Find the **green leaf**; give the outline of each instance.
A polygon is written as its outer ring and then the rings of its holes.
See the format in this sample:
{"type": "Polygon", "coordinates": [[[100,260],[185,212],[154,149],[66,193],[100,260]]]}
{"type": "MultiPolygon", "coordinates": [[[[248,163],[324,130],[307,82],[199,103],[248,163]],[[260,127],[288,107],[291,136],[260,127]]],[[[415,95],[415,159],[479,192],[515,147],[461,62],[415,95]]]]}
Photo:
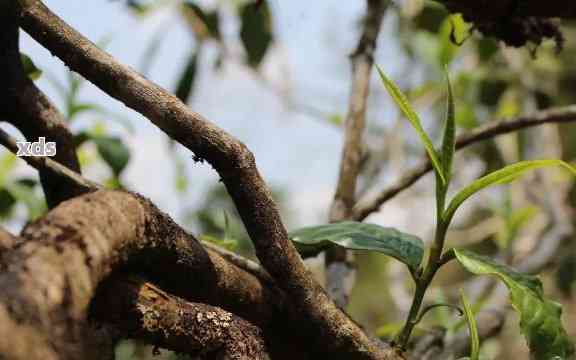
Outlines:
{"type": "Polygon", "coordinates": [[[445,73],[447,84],[448,93],[446,119],[445,122],[442,146],[442,152],[441,157],[444,176],[447,183],[450,181],[451,175],[453,158],[455,150],[455,111],[453,91],[448,71],[445,67],[445,73]]]}
{"type": "Polygon", "coordinates": [[[17,158],[14,154],[10,152],[6,152],[0,156],[0,186],[4,185],[8,178],[9,173],[16,167],[17,163],[17,158]]]}
{"type": "Polygon", "coordinates": [[[8,218],[11,214],[12,213],[13,207],[16,203],[16,199],[14,197],[8,190],[4,188],[0,188],[0,219],[4,218],[8,218]]]}
{"type": "Polygon", "coordinates": [[[200,51],[193,51],[190,55],[187,63],[182,73],[178,82],[175,95],[179,98],[182,102],[187,103],[191,95],[194,83],[196,77],[198,61],[200,51]]]}
{"type": "Polygon", "coordinates": [[[492,185],[505,184],[515,180],[529,170],[549,166],[560,166],[565,168],[576,174],[576,168],[561,160],[532,160],[530,161],[522,161],[505,167],[499,170],[493,172],[475,181],[457,193],[451,201],[444,213],[443,220],[445,224],[449,224],[455,212],[462,203],[471,196],[479,191],[492,185]]]}
{"type": "Polygon", "coordinates": [[[392,228],[382,227],[378,225],[349,221],[302,228],[290,233],[289,237],[304,256],[313,256],[333,244],[349,249],[375,251],[380,252],[393,257],[407,265],[410,269],[415,270],[421,263],[424,251],[424,246],[422,240],[415,236],[401,232],[392,228]]]}
{"type": "Polygon", "coordinates": [[[47,208],[44,199],[36,194],[34,189],[27,185],[19,182],[13,182],[5,185],[6,190],[12,195],[17,202],[23,203],[26,207],[28,211],[28,216],[30,220],[34,220],[44,214],[47,210],[47,208]]]}
{"type": "Polygon", "coordinates": [[[457,260],[469,271],[478,275],[492,275],[497,277],[505,283],[509,290],[512,305],[520,317],[520,329],[526,339],[531,352],[534,359],[566,359],[574,353],[574,347],[564,329],[561,320],[562,309],[560,305],[543,297],[543,285],[537,277],[519,273],[507,266],[496,262],[489,258],[464,250],[454,250],[457,260]]]}
{"type": "Polygon", "coordinates": [[[480,341],[478,333],[477,325],[473,310],[466,297],[463,291],[460,289],[460,299],[463,306],[465,315],[468,325],[470,337],[471,345],[471,349],[470,360],[478,360],[479,358],[480,341]]]}
{"type": "Polygon", "coordinates": [[[36,66],[29,56],[25,54],[21,53],[21,60],[24,71],[27,76],[32,80],[37,80],[42,74],[42,70],[36,67],[36,66]]]}
{"type": "Polygon", "coordinates": [[[118,177],[128,164],[130,157],[130,151],[122,141],[120,138],[114,137],[100,136],[91,138],[96,143],[98,152],[102,158],[110,167],[113,171],[114,175],[118,177]]]}
{"type": "Polygon", "coordinates": [[[240,8],[241,25],[240,35],[247,57],[247,62],[251,67],[256,68],[260,65],[266,54],[271,44],[273,39],[270,9],[267,0],[259,3],[250,2],[240,8]]]}
{"type": "Polygon", "coordinates": [[[433,144],[422,127],[419,117],[410,105],[406,97],[396,85],[389,79],[388,79],[379,66],[377,66],[378,72],[385,87],[397,105],[416,131],[426,149],[429,157],[436,172],[439,176],[443,184],[446,184],[446,180],[444,176],[444,172],[433,144]]]}

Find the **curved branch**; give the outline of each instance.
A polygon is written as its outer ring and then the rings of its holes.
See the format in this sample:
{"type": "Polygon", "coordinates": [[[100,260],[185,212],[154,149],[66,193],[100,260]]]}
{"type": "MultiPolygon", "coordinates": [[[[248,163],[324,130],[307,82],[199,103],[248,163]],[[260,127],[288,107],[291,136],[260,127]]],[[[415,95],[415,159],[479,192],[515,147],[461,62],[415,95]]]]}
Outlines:
{"type": "MultiPolygon", "coordinates": [[[[54,160],[79,173],[80,169],[73,142],[73,138],[66,125],[64,118],[45,96],[26,75],[23,68],[19,47],[19,19],[16,15],[15,1],[4,1],[0,7],[0,41],[2,48],[0,55],[0,114],[0,121],[4,120],[9,122],[22,132],[27,140],[31,142],[37,141],[39,137],[45,137],[47,141],[56,142],[56,153],[54,160]]],[[[83,193],[84,189],[69,183],[63,183],[49,173],[40,170],[40,178],[47,202],[50,208],[63,201],[83,193]]]]}
{"type": "Polygon", "coordinates": [[[288,295],[297,310],[294,315],[299,321],[302,331],[316,338],[318,349],[342,358],[379,359],[388,357],[390,351],[381,348],[366,336],[360,328],[335,306],[320,286],[315,282],[290,241],[270,192],[257,170],[253,154],[240,142],[196,113],[191,111],[175,97],[157,85],[149,81],[133,70],[120,64],[56,16],[38,0],[19,0],[22,27],[36,40],[65,62],[70,67],[107,93],[145,116],[168,135],[192,151],[198,161],[206,160],[216,169],[232,198],[255,246],[257,255],[264,267],[288,295]]]}
{"type": "MultiPolygon", "coordinates": [[[[517,131],[526,128],[537,126],[549,123],[564,123],[576,121],[576,105],[571,105],[566,107],[554,108],[537,112],[510,120],[494,121],[488,123],[458,137],[456,144],[456,149],[459,150],[472,144],[504,134],[517,131]]],[[[426,159],[405,173],[392,185],[385,189],[373,199],[364,201],[360,201],[354,210],[354,220],[362,220],[372,213],[376,211],[386,202],[391,199],[404,190],[408,188],[428,172],[432,170],[430,162],[426,159]]]]}

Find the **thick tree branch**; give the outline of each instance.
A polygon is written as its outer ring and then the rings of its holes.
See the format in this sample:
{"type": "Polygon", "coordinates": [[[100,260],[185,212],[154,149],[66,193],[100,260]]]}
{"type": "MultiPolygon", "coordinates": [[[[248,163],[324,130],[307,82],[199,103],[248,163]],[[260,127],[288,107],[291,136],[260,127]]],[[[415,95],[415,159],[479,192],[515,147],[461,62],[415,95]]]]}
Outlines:
{"type": "MultiPolygon", "coordinates": [[[[492,121],[469,132],[458,137],[456,144],[456,149],[459,150],[470,145],[493,138],[500,135],[521,130],[522,129],[550,123],[559,123],[572,122],[576,121],[576,105],[550,109],[537,112],[510,120],[504,120],[492,121]]],[[[428,172],[432,170],[431,164],[427,158],[405,173],[392,185],[385,189],[373,199],[369,199],[361,200],[355,208],[353,218],[357,220],[362,220],[372,213],[376,211],[386,202],[394,197],[401,192],[408,188],[428,172]]]]}
{"type": "MultiPolygon", "coordinates": [[[[3,262],[10,265],[0,274],[0,312],[6,321],[0,321],[0,329],[5,347],[0,346],[0,354],[12,354],[9,338],[15,328],[35,334],[29,341],[50,341],[50,348],[62,359],[84,358],[86,349],[92,344],[86,344],[86,313],[99,284],[114,271],[142,273],[176,296],[220,306],[267,328],[271,326],[272,319],[282,321],[283,294],[268,284],[264,286],[254,277],[233,266],[215,254],[206,252],[196,240],[178,227],[146,200],[129,193],[113,191],[97,191],[63,203],[41,219],[26,227],[17,246],[3,255],[3,262]]],[[[22,357],[7,357],[11,359],[30,359],[35,349],[21,350],[22,357]]]]}
{"type": "Polygon", "coordinates": [[[261,360],[268,359],[259,328],[220,308],[198,303],[191,303],[167,293],[138,277],[131,276],[116,279],[104,285],[100,292],[93,314],[100,320],[105,319],[118,329],[123,336],[131,338],[145,339],[148,343],[192,356],[199,359],[244,360],[261,360]]]}
{"type": "Polygon", "coordinates": [[[288,295],[296,310],[293,315],[300,323],[302,331],[316,338],[315,349],[330,353],[336,358],[380,359],[388,357],[390,351],[381,349],[363,333],[361,329],[336,307],[323,290],[313,279],[288,237],[277,208],[268,189],[257,170],[253,154],[242,143],[189,109],[175,97],[165,90],[149,81],[133,70],[120,64],[57,17],[38,0],[19,0],[22,27],[36,40],[65,62],[70,67],[107,93],[145,116],[171,137],[182,144],[194,153],[197,160],[206,160],[216,169],[235,203],[248,232],[255,246],[257,255],[264,267],[288,295]]]}
{"type": "Polygon", "coordinates": [[[546,1],[538,0],[524,0],[520,1],[514,0],[504,0],[500,1],[488,0],[467,1],[453,0],[436,0],[443,4],[453,12],[457,12],[467,14],[473,14],[476,18],[483,19],[496,19],[505,18],[513,15],[521,17],[563,18],[576,18],[576,5],[573,1],[557,0],[546,1]]]}
{"type": "MultiPolygon", "coordinates": [[[[374,61],[374,54],[383,18],[388,4],[388,0],[367,0],[366,14],[363,20],[363,29],[356,49],[351,56],[352,81],[349,99],[349,107],[345,123],[344,142],[342,153],[338,183],[330,211],[330,222],[342,221],[349,218],[356,200],[356,185],[361,169],[361,160],[363,148],[363,137],[370,84],[370,78],[374,61]]],[[[345,307],[347,303],[351,287],[347,286],[347,277],[354,277],[354,260],[351,253],[342,248],[337,247],[327,250],[326,255],[326,282],[327,290],[338,306],[345,307]]]]}
{"type": "MultiPolygon", "coordinates": [[[[67,128],[65,121],[58,111],[26,75],[23,69],[19,48],[19,19],[16,15],[15,1],[4,1],[0,7],[0,41],[2,48],[0,55],[0,114],[0,121],[4,120],[9,122],[21,131],[29,142],[36,142],[39,137],[45,137],[47,141],[55,141],[57,150],[54,160],[79,173],[80,169],[71,135],[67,128]]],[[[40,178],[49,208],[63,201],[83,193],[84,189],[69,183],[62,183],[49,172],[40,171],[40,178]]]]}
{"type": "Polygon", "coordinates": [[[12,249],[17,243],[17,238],[7,231],[1,227],[0,228],[0,256],[6,251],[12,249]]]}
{"type": "MultiPolygon", "coordinates": [[[[279,291],[271,278],[259,265],[211,244],[204,244],[208,249],[208,254],[221,280],[228,279],[230,281],[221,281],[213,285],[220,286],[224,285],[223,292],[227,294],[221,296],[235,298],[241,295],[234,290],[230,293],[226,293],[228,289],[237,289],[248,284],[244,283],[247,277],[237,276],[241,269],[253,275],[275,294],[275,303],[268,303],[270,310],[265,312],[265,317],[260,317],[263,313],[258,311],[247,316],[254,315],[258,318],[249,318],[254,322],[261,325],[266,331],[265,335],[275,358],[281,359],[295,357],[306,359],[302,346],[296,344],[304,340],[292,338],[290,334],[285,333],[285,317],[288,312],[285,308],[284,295],[279,291]],[[219,257],[223,257],[239,268],[229,265],[219,257]],[[290,347],[286,348],[287,343],[290,347]]],[[[52,161],[48,158],[37,158],[29,164],[38,169],[56,167],[57,175],[61,177],[62,181],[76,181],[87,188],[88,192],[99,190],[99,186],[85,180],[82,176],[64,168],[64,172],[61,165],[52,161]]],[[[0,228],[0,255],[16,246],[22,240],[12,235],[0,228]]],[[[259,300],[264,292],[257,288],[249,287],[248,291],[255,291],[254,298],[259,300]]],[[[131,295],[119,292],[115,292],[112,296],[125,298],[131,295]]],[[[253,298],[245,296],[240,302],[251,302],[253,298]]],[[[112,313],[107,313],[108,318],[121,315],[112,313]]],[[[109,299],[103,294],[104,303],[108,303],[109,299]]],[[[122,336],[126,337],[134,335],[122,332],[122,336]]],[[[247,303],[246,308],[253,305],[258,306],[254,303],[247,303]]],[[[103,296],[99,296],[97,300],[91,300],[98,303],[103,296]]],[[[219,298],[211,301],[220,302],[224,301],[219,298]]],[[[117,284],[114,276],[110,282],[117,284]]],[[[7,136],[9,145],[13,141],[7,136]]],[[[182,350],[179,348],[168,347],[174,350],[182,350]]],[[[98,307],[108,309],[104,304],[98,307]]],[[[196,241],[191,236],[189,241],[196,241]]],[[[263,299],[265,303],[270,299],[263,299]]]]}

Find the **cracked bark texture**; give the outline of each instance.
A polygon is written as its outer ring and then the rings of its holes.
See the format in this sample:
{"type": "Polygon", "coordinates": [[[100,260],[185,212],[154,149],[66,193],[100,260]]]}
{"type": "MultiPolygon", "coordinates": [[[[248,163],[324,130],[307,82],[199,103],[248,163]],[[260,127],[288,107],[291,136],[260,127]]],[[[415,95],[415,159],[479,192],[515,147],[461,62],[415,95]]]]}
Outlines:
{"type": "Polygon", "coordinates": [[[100,292],[94,311],[99,319],[105,319],[120,329],[121,333],[129,337],[144,339],[149,343],[193,356],[198,359],[229,360],[261,360],[268,359],[260,329],[246,321],[220,308],[200,303],[191,303],[167,293],[150,283],[134,276],[115,279],[110,283],[104,285],[100,292]]]}
{"type": "MultiPolygon", "coordinates": [[[[52,141],[56,143],[57,152],[53,159],[78,173],[80,169],[71,134],[68,129],[64,118],[45,96],[26,75],[23,69],[19,48],[19,24],[14,1],[3,1],[0,5],[0,41],[2,48],[0,55],[0,106],[0,121],[8,122],[17,128],[29,142],[37,141],[39,137],[45,137],[47,142],[52,141]]],[[[84,189],[77,187],[72,183],[63,182],[48,171],[42,170],[39,175],[49,208],[63,201],[83,193],[84,189]]]]}
{"type": "Polygon", "coordinates": [[[263,325],[269,324],[282,295],[275,289],[264,288],[256,278],[226,262],[216,254],[208,254],[194,238],[184,232],[146,200],[129,193],[114,191],[99,191],[62,203],[43,218],[25,227],[16,245],[3,251],[3,263],[7,265],[0,275],[0,285],[3,290],[0,294],[0,331],[3,335],[0,341],[0,354],[10,359],[68,359],[89,358],[95,345],[111,350],[110,336],[104,336],[92,328],[87,318],[88,309],[100,283],[114,272],[144,273],[176,296],[218,305],[263,325]],[[106,339],[108,347],[101,345],[106,339]]]}

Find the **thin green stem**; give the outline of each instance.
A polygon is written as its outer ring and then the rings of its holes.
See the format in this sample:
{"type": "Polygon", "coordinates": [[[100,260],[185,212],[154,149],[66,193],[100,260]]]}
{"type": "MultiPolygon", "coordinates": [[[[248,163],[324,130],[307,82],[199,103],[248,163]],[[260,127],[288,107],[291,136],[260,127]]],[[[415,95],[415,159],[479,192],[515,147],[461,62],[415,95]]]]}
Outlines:
{"type": "MultiPolygon", "coordinates": [[[[437,222],[435,240],[430,250],[430,253],[426,267],[421,277],[416,280],[416,288],[412,304],[406,321],[402,329],[395,340],[395,345],[404,350],[407,348],[408,343],[411,333],[421,317],[419,315],[425,294],[437,271],[442,264],[442,255],[448,224],[444,222],[440,210],[437,222]]],[[[439,196],[445,196],[445,189],[440,189],[439,196]]],[[[443,200],[439,200],[437,204],[442,204],[443,200]]]]}

